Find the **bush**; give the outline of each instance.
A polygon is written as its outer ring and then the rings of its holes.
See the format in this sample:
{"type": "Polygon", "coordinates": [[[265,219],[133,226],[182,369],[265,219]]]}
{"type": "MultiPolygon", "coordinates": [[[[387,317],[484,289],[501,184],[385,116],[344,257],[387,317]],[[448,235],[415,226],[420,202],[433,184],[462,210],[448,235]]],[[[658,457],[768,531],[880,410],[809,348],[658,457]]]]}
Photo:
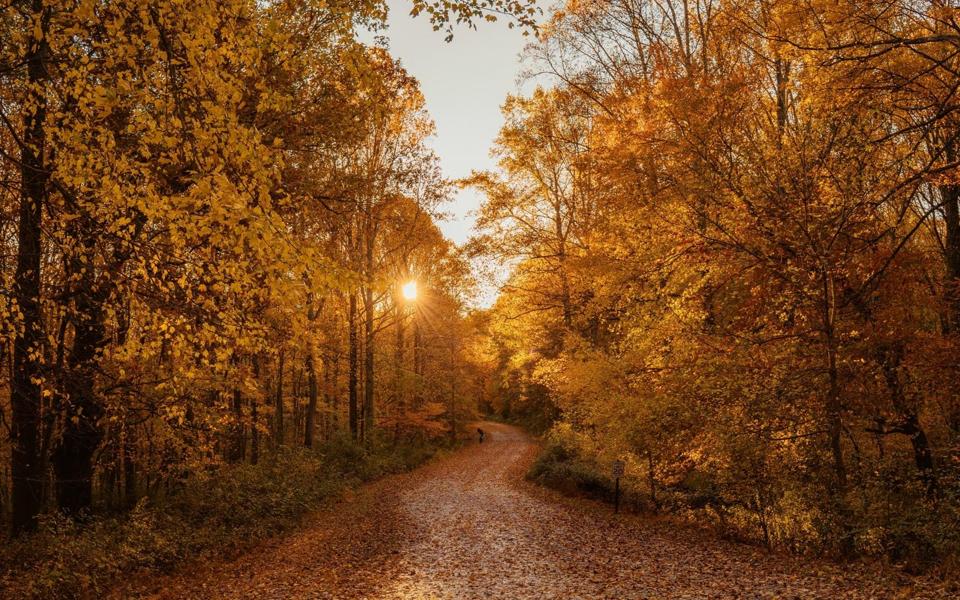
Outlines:
{"type": "MultiPolygon", "coordinates": [[[[614,481],[606,476],[598,464],[584,458],[574,449],[560,442],[552,441],[547,443],[527,473],[527,479],[569,495],[579,496],[606,502],[613,502],[615,491],[614,481]]],[[[650,502],[646,491],[636,487],[630,478],[622,478],[621,483],[621,507],[637,511],[646,511],[650,509],[650,502]]]]}
{"type": "Polygon", "coordinates": [[[608,499],[613,493],[612,484],[597,474],[596,470],[574,455],[567,449],[557,445],[548,445],[535,462],[528,473],[528,478],[547,486],[566,493],[579,493],[592,498],[608,499]]]}

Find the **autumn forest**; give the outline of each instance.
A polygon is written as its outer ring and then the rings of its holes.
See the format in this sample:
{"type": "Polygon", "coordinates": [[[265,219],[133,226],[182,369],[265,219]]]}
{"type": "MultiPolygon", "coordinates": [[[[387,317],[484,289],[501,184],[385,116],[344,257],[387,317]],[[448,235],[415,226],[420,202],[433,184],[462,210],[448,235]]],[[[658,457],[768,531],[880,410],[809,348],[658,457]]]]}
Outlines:
{"type": "Polygon", "coordinates": [[[0,598],[306,598],[944,598],[960,592],[960,6],[953,0],[406,0],[130,0],[0,0],[0,575],[0,598]],[[389,9],[429,23],[442,46],[497,25],[525,41],[517,90],[501,99],[502,125],[489,151],[495,167],[452,178],[432,145],[436,129],[420,84],[384,40],[389,9]],[[454,243],[441,228],[466,189],[481,198],[468,242],[454,243]]]}

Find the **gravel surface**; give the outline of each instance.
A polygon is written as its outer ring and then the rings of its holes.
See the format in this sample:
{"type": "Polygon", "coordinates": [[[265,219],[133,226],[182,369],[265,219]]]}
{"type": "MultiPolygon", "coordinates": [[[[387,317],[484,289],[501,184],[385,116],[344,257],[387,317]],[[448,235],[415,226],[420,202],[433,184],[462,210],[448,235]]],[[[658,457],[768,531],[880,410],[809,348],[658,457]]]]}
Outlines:
{"type": "Polygon", "coordinates": [[[950,598],[941,587],[866,568],[801,560],[718,539],[700,531],[640,517],[612,515],[609,507],[593,502],[564,498],[523,481],[522,477],[537,449],[532,440],[513,427],[486,422],[487,440],[408,474],[391,477],[370,485],[312,518],[302,531],[264,545],[237,560],[223,563],[208,562],[176,575],[128,586],[115,597],[194,598],[367,598],[375,599],[482,598],[632,599],[651,598],[950,598]]]}

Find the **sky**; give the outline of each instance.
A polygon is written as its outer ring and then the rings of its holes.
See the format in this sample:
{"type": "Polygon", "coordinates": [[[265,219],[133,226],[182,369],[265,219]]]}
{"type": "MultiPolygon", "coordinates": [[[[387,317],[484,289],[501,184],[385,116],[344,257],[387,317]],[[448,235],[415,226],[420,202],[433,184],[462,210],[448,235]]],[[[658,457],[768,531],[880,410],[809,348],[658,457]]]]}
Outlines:
{"type": "MultiPolygon", "coordinates": [[[[454,179],[467,176],[473,170],[493,169],[496,165],[489,155],[489,150],[502,124],[500,108],[507,94],[518,91],[516,80],[521,68],[519,55],[529,39],[522,36],[518,29],[509,29],[505,21],[478,23],[476,31],[463,26],[455,28],[453,41],[447,43],[443,31],[433,31],[426,15],[409,17],[410,0],[389,0],[389,29],[381,34],[389,38],[389,49],[409,73],[419,80],[428,110],[436,123],[437,133],[431,144],[440,159],[445,176],[454,179]]],[[[470,237],[474,219],[470,214],[480,206],[481,196],[473,190],[460,190],[445,208],[451,219],[438,223],[444,235],[460,245],[470,237]]]]}

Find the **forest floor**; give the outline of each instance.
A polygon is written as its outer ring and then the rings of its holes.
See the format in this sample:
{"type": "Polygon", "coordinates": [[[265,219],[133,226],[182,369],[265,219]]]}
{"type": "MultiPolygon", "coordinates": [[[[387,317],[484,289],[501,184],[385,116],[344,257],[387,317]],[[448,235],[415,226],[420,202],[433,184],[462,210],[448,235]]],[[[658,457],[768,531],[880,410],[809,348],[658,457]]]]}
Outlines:
{"type": "Polygon", "coordinates": [[[717,538],[699,530],[634,515],[613,515],[610,507],[591,501],[567,498],[523,480],[538,446],[517,428],[486,422],[487,440],[410,473],[390,477],[368,485],[308,520],[300,531],[271,541],[230,562],[203,561],[174,575],[130,583],[113,593],[116,598],[336,598],[340,599],[515,598],[602,599],[711,598],[946,598],[948,593],[933,582],[907,578],[873,567],[804,560],[717,538]]]}

